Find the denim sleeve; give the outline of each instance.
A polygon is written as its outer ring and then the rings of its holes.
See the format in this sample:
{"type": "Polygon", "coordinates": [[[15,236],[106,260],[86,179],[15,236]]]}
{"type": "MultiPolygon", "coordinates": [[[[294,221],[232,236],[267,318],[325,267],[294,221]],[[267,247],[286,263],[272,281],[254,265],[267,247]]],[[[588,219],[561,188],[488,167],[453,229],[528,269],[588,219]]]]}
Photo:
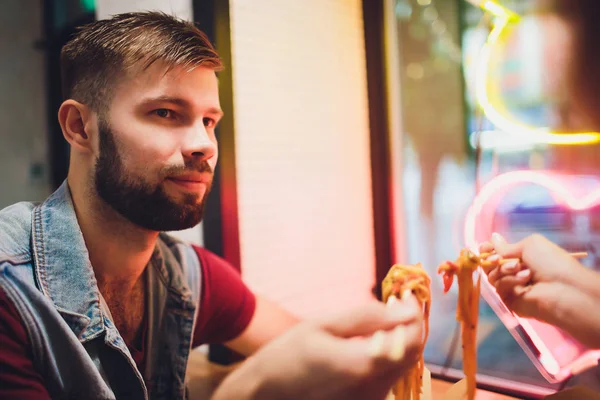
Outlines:
{"type": "Polygon", "coordinates": [[[0,351],[0,398],[5,399],[13,398],[24,399],[50,399],[50,396],[39,373],[34,368],[32,352],[26,329],[16,308],[2,287],[0,287],[0,347],[3,351],[0,351]]]}

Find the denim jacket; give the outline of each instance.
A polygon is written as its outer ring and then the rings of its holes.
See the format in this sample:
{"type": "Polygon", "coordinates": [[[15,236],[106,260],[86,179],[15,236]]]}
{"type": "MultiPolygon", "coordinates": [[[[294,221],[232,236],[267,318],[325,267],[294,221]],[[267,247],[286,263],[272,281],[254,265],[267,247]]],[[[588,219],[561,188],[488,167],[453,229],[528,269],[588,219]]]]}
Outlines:
{"type": "Polygon", "coordinates": [[[178,399],[187,397],[185,374],[200,295],[200,267],[198,259],[192,247],[164,234],[160,235],[157,246],[170,261],[158,264],[156,273],[164,288],[165,298],[155,354],[153,374],[149,380],[151,396],[125,343],[110,318],[100,294],[84,240],[77,220],[67,182],[41,204],[19,203],[0,211],[0,285],[19,312],[31,342],[34,366],[44,379],[46,387],[53,398],[84,399],[148,399],[178,399]]]}

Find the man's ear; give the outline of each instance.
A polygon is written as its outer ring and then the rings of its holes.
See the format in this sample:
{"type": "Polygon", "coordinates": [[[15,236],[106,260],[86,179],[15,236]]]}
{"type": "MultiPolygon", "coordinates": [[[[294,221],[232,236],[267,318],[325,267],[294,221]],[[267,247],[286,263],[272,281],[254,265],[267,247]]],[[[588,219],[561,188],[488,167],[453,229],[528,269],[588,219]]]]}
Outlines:
{"type": "Polygon", "coordinates": [[[93,136],[92,127],[96,125],[91,123],[95,116],[91,109],[87,106],[72,99],[68,99],[61,104],[58,113],[58,118],[62,131],[63,135],[72,148],[78,149],[81,151],[93,151],[94,144],[92,138],[93,136]]]}

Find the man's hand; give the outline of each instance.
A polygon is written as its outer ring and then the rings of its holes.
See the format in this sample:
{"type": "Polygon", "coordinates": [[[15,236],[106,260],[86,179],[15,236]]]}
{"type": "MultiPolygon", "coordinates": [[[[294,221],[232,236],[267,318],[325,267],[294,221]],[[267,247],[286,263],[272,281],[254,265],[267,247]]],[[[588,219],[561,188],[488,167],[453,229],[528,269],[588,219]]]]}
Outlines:
{"type": "Polygon", "coordinates": [[[317,322],[307,322],[301,323],[257,352],[227,378],[215,393],[214,399],[321,399],[326,400],[344,399],[371,400],[384,399],[395,381],[410,367],[414,365],[421,351],[422,331],[422,311],[413,295],[389,307],[375,301],[349,314],[317,322]],[[377,335],[381,346],[373,346],[376,342],[372,336],[376,331],[384,331],[377,335]]]}

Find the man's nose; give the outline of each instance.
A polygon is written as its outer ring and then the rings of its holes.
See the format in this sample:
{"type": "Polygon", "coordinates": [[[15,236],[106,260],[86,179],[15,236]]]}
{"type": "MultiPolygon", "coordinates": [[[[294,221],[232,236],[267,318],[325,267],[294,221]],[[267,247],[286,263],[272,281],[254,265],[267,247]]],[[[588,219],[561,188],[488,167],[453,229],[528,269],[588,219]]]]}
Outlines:
{"type": "Polygon", "coordinates": [[[215,156],[217,149],[217,144],[208,132],[206,127],[202,124],[192,128],[186,137],[186,141],[182,149],[183,155],[187,158],[191,158],[203,160],[208,160],[215,156]]]}

